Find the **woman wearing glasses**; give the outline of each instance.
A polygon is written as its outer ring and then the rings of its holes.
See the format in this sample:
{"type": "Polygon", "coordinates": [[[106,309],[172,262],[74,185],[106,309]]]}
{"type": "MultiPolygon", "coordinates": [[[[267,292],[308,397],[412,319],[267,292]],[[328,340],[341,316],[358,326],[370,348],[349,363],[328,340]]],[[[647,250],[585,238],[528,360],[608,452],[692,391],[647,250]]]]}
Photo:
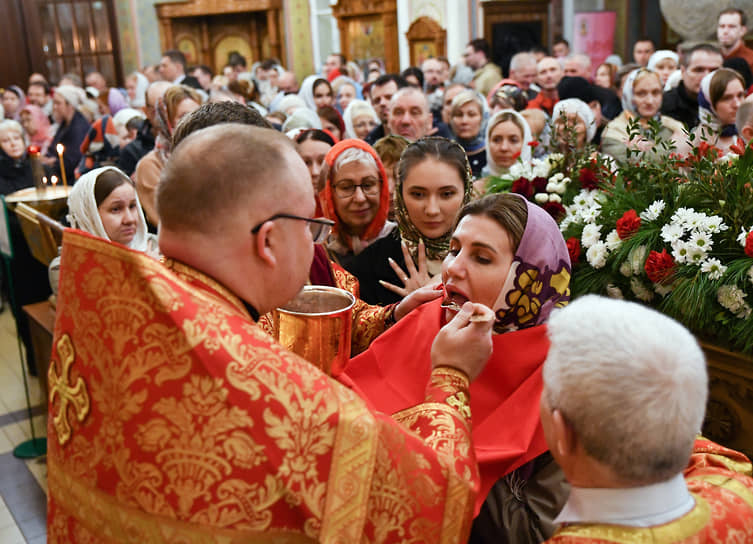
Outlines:
{"type": "Polygon", "coordinates": [[[390,233],[396,224],[387,220],[390,196],[386,173],[380,159],[372,147],[360,140],[346,139],[333,146],[325,157],[325,167],[322,176],[325,181],[319,196],[321,207],[326,218],[335,222],[327,246],[330,255],[333,260],[345,266],[370,244],[390,233]]]}
{"type": "Polygon", "coordinates": [[[432,278],[439,274],[442,260],[447,255],[452,226],[456,215],[462,206],[470,200],[472,185],[472,176],[466,155],[461,146],[444,138],[432,137],[421,139],[409,145],[402,154],[397,170],[397,184],[395,192],[395,216],[399,226],[391,234],[377,241],[357,256],[347,268],[360,282],[362,299],[371,304],[389,304],[400,300],[412,291],[431,282],[432,278]]]}
{"type": "Polygon", "coordinates": [[[548,347],[545,323],[553,310],[569,301],[570,261],[565,242],[554,220],[541,208],[517,194],[491,194],[465,205],[458,214],[441,271],[443,298],[420,306],[375,340],[364,353],[352,359],[338,379],[350,385],[382,412],[391,414],[400,421],[408,421],[417,414],[409,408],[423,397],[423,391],[430,378],[432,344],[441,326],[449,321],[468,301],[483,304],[494,311],[493,352],[483,371],[470,386],[470,409],[473,419],[473,439],[482,480],[476,506],[477,519],[473,529],[478,542],[540,542],[549,537],[552,527],[546,528],[543,521],[551,521],[565,503],[564,477],[549,456],[539,414],[539,401],[543,385],[541,371],[548,347]]]}

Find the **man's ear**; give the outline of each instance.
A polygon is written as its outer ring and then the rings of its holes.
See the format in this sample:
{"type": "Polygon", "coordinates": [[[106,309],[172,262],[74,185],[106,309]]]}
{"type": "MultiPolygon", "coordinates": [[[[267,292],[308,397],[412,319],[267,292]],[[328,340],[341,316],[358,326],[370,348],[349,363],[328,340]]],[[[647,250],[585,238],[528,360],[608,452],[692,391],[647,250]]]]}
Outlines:
{"type": "Polygon", "coordinates": [[[577,444],[577,436],[572,427],[559,409],[552,410],[552,428],[554,436],[554,446],[557,450],[558,455],[564,458],[570,457],[575,453],[577,444]]]}
{"type": "Polygon", "coordinates": [[[276,266],[276,250],[278,246],[277,240],[279,232],[273,221],[265,221],[255,235],[254,248],[260,260],[267,265],[272,267],[276,266]]]}

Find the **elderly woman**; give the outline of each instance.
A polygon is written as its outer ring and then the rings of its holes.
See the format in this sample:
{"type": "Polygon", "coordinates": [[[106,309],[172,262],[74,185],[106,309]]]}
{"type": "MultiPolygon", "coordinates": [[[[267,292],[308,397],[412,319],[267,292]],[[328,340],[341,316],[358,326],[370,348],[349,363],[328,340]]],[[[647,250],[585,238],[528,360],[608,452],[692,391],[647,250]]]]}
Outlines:
{"type": "Polygon", "coordinates": [[[363,100],[353,99],[344,110],[343,118],[345,125],[345,138],[350,138],[365,139],[369,132],[375,128],[380,122],[378,116],[372,106],[367,102],[363,100]]]}
{"type": "Polygon", "coordinates": [[[592,141],[597,129],[593,112],[589,106],[577,97],[558,101],[553,111],[553,122],[554,130],[552,136],[552,143],[562,151],[576,150],[581,151],[592,141]]]}
{"type": "Polygon", "coordinates": [[[42,108],[30,104],[23,107],[20,113],[20,121],[26,133],[30,145],[33,145],[39,148],[42,155],[45,155],[53,136],[51,132],[51,126],[48,117],[42,108]]]}
{"type": "Polygon", "coordinates": [[[158,100],[156,107],[156,115],[158,134],[154,149],[141,158],[136,167],[133,176],[141,203],[147,219],[153,228],[159,224],[159,218],[156,207],[156,191],[161,173],[172,148],[172,134],[180,119],[200,107],[201,103],[201,96],[193,89],[183,85],[174,85],[167,89],[162,98],[158,100]]]}
{"type": "Polygon", "coordinates": [[[700,92],[698,96],[699,110],[699,124],[694,130],[696,137],[694,142],[697,147],[703,141],[720,149],[722,155],[729,151],[730,146],[736,143],[738,139],[738,135],[735,123],[738,108],[745,98],[744,80],[738,72],[727,68],[721,68],[706,75],[701,82],[700,92]]]}
{"type": "Polygon", "coordinates": [[[376,241],[354,258],[347,268],[360,282],[362,299],[369,303],[382,305],[396,302],[414,290],[428,283],[440,272],[442,259],[447,255],[453,222],[460,208],[470,200],[472,188],[470,170],[465,154],[459,145],[443,138],[432,137],[421,139],[409,145],[403,152],[399,162],[395,200],[397,228],[387,236],[376,241]]]}
{"type": "Polygon", "coordinates": [[[390,233],[396,225],[387,220],[390,196],[386,173],[380,159],[372,147],[360,140],[346,139],[333,146],[325,157],[325,168],[322,173],[324,183],[319,196],[320,204],[325,217],[336,222],[326,246],[331,258],[344,266],[348,266],[352,259],[372,243],[390,233]]]}
{"type": "MultiPolygon", "coordinates": [[[[79,178],[70,193],[68,199],[69,216],[68,220],[72,227],[80,229],[94,235],[155,257],[159,255],[156,238],[148,233],[145,218],[139,202],[134,184],[131,179],[115,167],[104,167],[89,171],[79,178]]],[[[50,284],[56,293],[60,267],[59,256],[51,262],[49,268],[50,284]]]]}
{"type": "Polygon", "coordinates": [[[55,176],[61,177],[60,167],[56,147],[58,143],[64,146],[63,161],[67,179],[74,180],[74,170],[81,160],[83,155],[80,148],[90,129],[89,123],[78,109],[86,95],[82,89],[69,85],[61,85],[56,88],[53,100],[53,116],[58,128],[51,141],[46,156],[45,163],[53,168],[55,176]]]}
{"type": "Polygon", "coordinates": [[[655,145],[650,136],[649,121],[653,120],[659,123],[658,137],[679,142],[684,141],[683,126],[679,121],[659,114],[663,96],[663,86],[659,74],[644,67],[630,71],[622,86],[622,98],[623,112],[607,124],[602,134],[601,151],[619,160],[627,160],[627,149],[642,153],[648,160],[658,160],[669,152],[663,148],[655,145]],[[634,138],[630,133],[630,124],[637,121],[639,132],[634,138]]]}
{"type": "Polygon", "coordinates": [[[487,109],[485,100],[478,92],[467,90],[459,93],[452,101],[450,115],[450,125],[457,142],[461,145],[467,154],[473,176],[478,178],[486,164],[486,157],[484,133],[485,123],[485,117],[487,117],[487,109]]]}
{"type": "Polygon", "coordinates": [[[565,305],[569,299],[570,261],[565,243],[554,220],[542,209],[516,194],[493,194],[467,204],[459,213],[450,241],[449,252],[441,265],[443,299],[420,306],[375,340],[366,352],[352,359],[345,369],[343,381],[350,382],[380,411],[393,414],[399,419],[413,417],[409,408],[422,398],[431,373],[430,353],[432,344],[441,326],[449,321],[468,301],[485,305],[493,311],[493,354],[480,375],[470,386],[470,408],[473,419],[473,439],[483,483],[476,504],[477,514],[490,489],[501,478],[490,498],[494,506],[491,518],[504,521],[507,527],[483,528],[507,533],[506,538],[496,537],[492,542],[541,542],[548,537],[544,521],[551,521],[565,497],[557,491],[563,476],[549,480],[549,502],[528,502],[528,496],[537,487],[524,484],[556,472],[549,456],[539,416],[539,399],[543,384],[541,373],[548,346],[545,323],[554,308],[565,305]],[[551,500],[553,495],[562,496],[556,501],[551,500]]]}

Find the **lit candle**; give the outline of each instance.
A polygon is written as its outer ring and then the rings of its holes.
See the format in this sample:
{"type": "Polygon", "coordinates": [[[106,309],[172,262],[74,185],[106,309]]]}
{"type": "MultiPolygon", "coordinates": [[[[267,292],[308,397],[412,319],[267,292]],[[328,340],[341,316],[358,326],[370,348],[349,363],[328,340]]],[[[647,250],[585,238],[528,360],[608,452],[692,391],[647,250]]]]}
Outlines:
{"type": "MultiPolygon", "coordinates": [[[[67,181],[64,163],[63,157],[64,149],[65,149],[63,145],[59,143],[56,147],[56,150],[58,154],[61,173],[62,178],[64,187],[67,187],[67,181]]],[[[53,179],[57,179],[54,176],[53,179]]],[[[55,183],[53,181],[53,186],[55,183]]]]}
{"type": "Polygon", "coordinates": [[[44,185],[47,185],[48,181],[47,177],[45,176],[43,176],[42,181],[44,185]]]}
{"type": "Polygon", "coordinates": [[[56,187],[58,180],[57,176],[53,176],[55,175],[51,176],[51,183],[53,187],[56,187]]]}

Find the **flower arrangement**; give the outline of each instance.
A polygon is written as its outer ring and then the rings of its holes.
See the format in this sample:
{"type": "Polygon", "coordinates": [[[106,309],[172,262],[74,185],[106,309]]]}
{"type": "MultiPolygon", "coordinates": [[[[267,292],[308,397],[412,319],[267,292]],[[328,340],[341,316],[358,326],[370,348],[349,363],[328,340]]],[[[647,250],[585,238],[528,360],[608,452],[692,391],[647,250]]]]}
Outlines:
{"type": "Polygon", "coordinates": [[[753,147],[738,150],[743,154],[720,157],[719,151],[702,144],[687,159],[671,155],[661,162],[632,157],[620,164],[612,180],[601,176],[595,188],[582,187],[565,209],[565,215],[560,224],[573,264],[572,294],[598,293],[613,297],[637,300],[651,305],[682,322],[700,337],[744,353],[753,353],[753,319],[749,319],[753,304],[753,186],[753,147]]]}

